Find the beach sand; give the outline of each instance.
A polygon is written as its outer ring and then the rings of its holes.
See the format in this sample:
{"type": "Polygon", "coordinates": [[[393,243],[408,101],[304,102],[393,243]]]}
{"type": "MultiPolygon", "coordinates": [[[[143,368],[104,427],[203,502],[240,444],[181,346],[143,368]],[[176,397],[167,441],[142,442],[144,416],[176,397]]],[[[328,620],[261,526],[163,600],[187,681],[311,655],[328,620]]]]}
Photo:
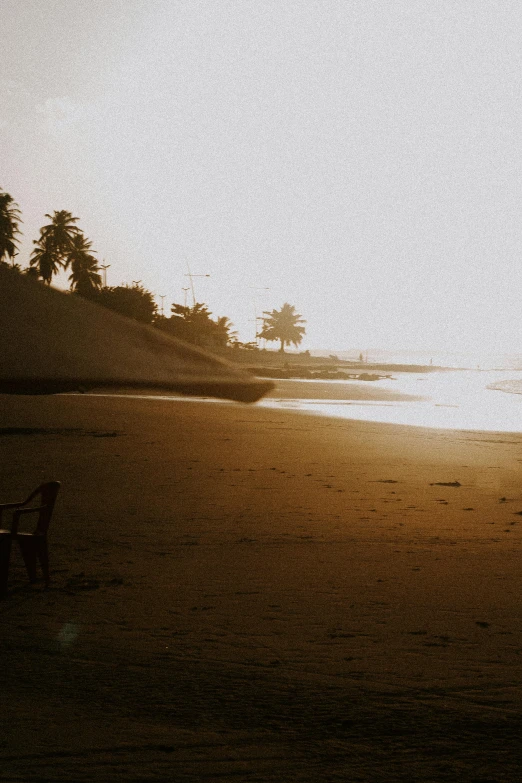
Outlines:
{"type": "Polygon", "coordinates": [[[18,551],[13,552],[9,597],[0,603],[1,706],[0,777],[2,781],[458,781],[513,781],[521,779],[522,574],[522,435],[432,430],[340,420],[232,404],[83,396],[1,398],[0,434],[2,502],[20,498],[46,478],[63,482],[50,533],[53,584],[28,586],[18,551]]]}

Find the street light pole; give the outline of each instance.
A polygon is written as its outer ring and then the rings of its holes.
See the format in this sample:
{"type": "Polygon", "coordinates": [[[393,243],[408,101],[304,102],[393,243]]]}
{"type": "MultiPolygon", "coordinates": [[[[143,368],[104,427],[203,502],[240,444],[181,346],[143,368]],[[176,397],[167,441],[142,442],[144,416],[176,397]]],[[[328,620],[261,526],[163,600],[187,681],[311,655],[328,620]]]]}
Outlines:
{"type": "Polygon", "coordinates": [[[105,289],[107,286],[107,270],[112,265],[108,264],[103,264],[99,266],[101,267],[99,268],[103,270],[103,275],[104,285],[105,289]]]}
{"type": "Polygon", "coordinates": [[[194,308],[196,304],[194,287],[193,280],[194,277],[203,277],[210,278],[210,274],[192,274],[189,265],[187,261],[187,266],[188,272],[184,275],[189,277],[191,291],[192,295],[193,305],[194,308]]]}
{"type": "MultiPolygon", "coordinates": [[[[255,341],[257,346],[259,347],[258,336],[258,321],[264,321],[262,317],[257,315],[257,301],[255,293],[253,302],[254,306],[254,312],[255,334],[255,341]]],[[[250,290],[257,291],[268,291],[271,289],[268,287],[250,287],[250,290]]]]}

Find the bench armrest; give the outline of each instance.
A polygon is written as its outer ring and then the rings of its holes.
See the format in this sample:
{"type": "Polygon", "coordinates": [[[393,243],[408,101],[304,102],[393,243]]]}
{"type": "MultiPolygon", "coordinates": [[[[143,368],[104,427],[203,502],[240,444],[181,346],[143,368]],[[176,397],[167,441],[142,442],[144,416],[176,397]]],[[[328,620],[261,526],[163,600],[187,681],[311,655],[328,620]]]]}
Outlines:
{"type": "Polygon", "coordinates": [[[0,504],[0,515],[4,509],[5,510],[20,507],[24,505],[24,501],[20,502],[14,503],[8,503],[0,504]]]}
{"type": "Polygon", "coordinates": [[[13,519],[12,523],[11,532],[14,536],[18,533],[18,529],[19,521],[21,515],[29,514],[34,512],[38,512],[48,507],[44,505],[45,506],[26,508],[25,510],[24,508],[20,509],[13,514],[13,519]]]}

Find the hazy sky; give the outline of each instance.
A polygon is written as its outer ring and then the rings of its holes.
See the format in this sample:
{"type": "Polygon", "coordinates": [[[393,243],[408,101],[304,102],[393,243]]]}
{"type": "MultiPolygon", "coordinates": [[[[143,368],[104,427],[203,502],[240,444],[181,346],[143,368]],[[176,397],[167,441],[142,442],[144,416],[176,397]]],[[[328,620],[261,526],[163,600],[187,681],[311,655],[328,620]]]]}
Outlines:
{"type": "Polygon", "coordinates": [[[64,208],[74,213],[108,270],[108,284],[139,280],[169,304],[182,300],[187,261],[194,272],[212,277],[195,280],[197,299],[206,302],[215,315],[229,315],[245,340],[254,336],[254,297],[259,311],[290,302],[308,319],[305,347],[340,349],[354,347],[522,350],[522,3],[506,0],[87,0],[0,0],[2,39],[0,95],[0,185],[18,201],[24,215],[23,262],[47,213],[64,208]]]}

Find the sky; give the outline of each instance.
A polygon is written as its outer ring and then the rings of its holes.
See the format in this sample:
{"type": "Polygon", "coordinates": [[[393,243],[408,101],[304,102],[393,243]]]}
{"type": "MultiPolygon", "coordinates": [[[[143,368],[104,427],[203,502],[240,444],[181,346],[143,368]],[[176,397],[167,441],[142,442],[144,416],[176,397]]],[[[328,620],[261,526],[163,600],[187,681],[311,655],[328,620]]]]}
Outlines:
{"type": "Polygon", "coordinates": [[[211,277],[193,277],[196,300],[206,302],[215,316],[228,315],[245,342],[255,336],[255,316],[289,301],[307,321],[303,348],[466,351],[490,353],[522,351],[522,4],[511,0],[116,0],[0,0],[2,47],[0,62],[0,186],[17,200],[24,219],[20,262],[26,263],[46,214],[63,208],[75,214],[106,269],[109,286],[140,280],[169,315],[171,302],[191,301],[187,272],[211,277]]]}

